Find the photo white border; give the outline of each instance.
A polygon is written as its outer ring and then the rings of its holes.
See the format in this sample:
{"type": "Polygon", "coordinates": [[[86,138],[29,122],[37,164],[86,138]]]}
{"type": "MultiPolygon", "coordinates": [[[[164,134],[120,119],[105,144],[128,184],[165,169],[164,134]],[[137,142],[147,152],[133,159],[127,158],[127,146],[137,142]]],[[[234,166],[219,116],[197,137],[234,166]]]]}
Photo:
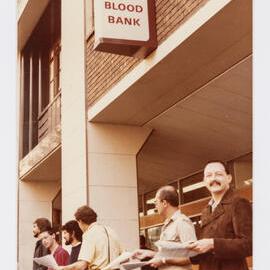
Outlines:
{"type": "Polygon", "coordinates": [[[253,226],[253,240],[253,269],[258,270],[262,270],[269,269],[269,258],[270,243],[269,239],[270,229],[270,179],[269,175],[270,163],[270,97],[270,37],[268,29],[270,24],[269,16],[270,12],[270,3],[266,1],[253,0],[253,49],[254,53],[253,70],[253,148],[254,152],[253,161],[253,176],[254,180],[253,199],[254,203],[253,226]]]}
{"type": "MultiPolygon", "coordinates": [[[[269,215],[270,203],[270,181],[269,177],[270,159],[269,151],[270,147],[270,55],[269,15],[270,11],[270,2],[254,0],[253,5],[254,25],[253,23],[254,65],[253,75],[254,80],[253,85],[253,136],[254,141],[253,145],[254,149],[253,171],[254,185],[254,240],[253,269],[259,270],[263,270],[267,269],[269,263],[268,259],[270,247],[269,235],[270,231],[270,219],[269,215]]],[[[1,1],[0,9],[1,11],[0,20],[1,38],[0,47],[2,56],[0,65],[1,83],[1,104],[0,108],[1,122],[1,131],[0,135],[1,151],[0,160],[2,187],[0,206],[1,216],[0,226],[2,245],[0,245],[0,254],[5,255],[4,261],[2,256],[1,269],[17,269],[17,256],[16,252],[17,248],[17,226],[16,222],[17,210],[17,151],[16,128],[16,37],[16,1],[1,1]]]]}
{"type": "Polygon", "coordinates": [[[0,99],[1,103],[0,108],[1,125],[0,140],[0,146],[1,152],[0,157],[1,179],[0,211],[1,215],[0,229],[1,235],[1,243],[0,247],[1,261],[1,269],[17,269],[17,194],[17,173],[16,120],[16,5],[17,1],[13,0],[9,1],[1,1],[0,8],[0,30],[1,36],[0,49],[1,53],[0,72],[1,82],[0,99]]]}

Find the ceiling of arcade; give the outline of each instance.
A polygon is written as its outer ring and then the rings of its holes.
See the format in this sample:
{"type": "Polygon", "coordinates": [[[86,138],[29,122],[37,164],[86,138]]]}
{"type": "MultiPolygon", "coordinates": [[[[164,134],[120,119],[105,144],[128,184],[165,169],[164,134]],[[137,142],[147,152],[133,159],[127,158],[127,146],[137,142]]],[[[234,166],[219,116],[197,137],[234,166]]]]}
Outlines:
{"type": "Polygon", "coordinates": [[[186,176],[201,169],[207,160],[214,159],[230,160],[252,151],[252,57],[249,56],[201,88],[177,103],[158,116],[153,119],[144,126],[152,127],[154,131],[151,136],[142,149],[138,156],[138,172],[139,194],[148,191],[162,184],[173,181],[186,176]]]}

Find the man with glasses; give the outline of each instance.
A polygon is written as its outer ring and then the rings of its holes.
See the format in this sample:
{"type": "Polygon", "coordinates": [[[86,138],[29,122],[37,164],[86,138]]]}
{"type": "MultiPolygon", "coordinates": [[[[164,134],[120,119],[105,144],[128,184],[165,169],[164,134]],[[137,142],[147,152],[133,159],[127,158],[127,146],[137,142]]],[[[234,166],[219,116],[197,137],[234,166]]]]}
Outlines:
{"type": "Polygon", "coordinates": [[[204,182],[211,195],[211,199],[206,207],[202,212],[201,221],[201,231],[200,240],[190,244],[188,248],[192,251],[199,253],[198,255],[190,258],[179,258],[179,264],[185,264],[188,262],[199,265],[199,270],[248,270],[246,258],[252,255],[252,208],[249,201],[240,197],[231,189],[230,185],[232,178],[225,163],[218,160],[208,162],[204,169],[204,182]]]}
{"type": "MultiPolygon", "coordinates": [[[[157,210],[159,214],[165,218],[165,221],[161,231],[160,240],[172,241],[179,242],[192,242],[197,240],[193,223],[191,221],[188,217],[181,213],[179,209],[179,201],[178,194],[176,190],[173,186],[162,186],[157,192],[155,198],[155,205],[157,210]]],[[[175,270],[185,270],[192,269],[191,264],[187,257],[186,262],[183,264],[182,258],[154,258],[149,261],[149,264],[152,266],[164,270],[174,269],[175,270]]],[[[154,257],[156,253],[154,251],[144,250],[139,250],[135,252],[133,257],[140,259],[144,259],[146,257],[154,257]]]]}

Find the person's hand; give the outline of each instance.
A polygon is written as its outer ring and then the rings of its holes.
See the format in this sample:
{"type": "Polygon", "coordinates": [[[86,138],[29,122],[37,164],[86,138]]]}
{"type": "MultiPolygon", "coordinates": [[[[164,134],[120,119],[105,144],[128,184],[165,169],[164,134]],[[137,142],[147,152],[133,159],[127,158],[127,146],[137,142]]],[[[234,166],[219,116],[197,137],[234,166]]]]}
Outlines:
{"type": "Polygon", "coordinates": [[[152,267],[157,268],[165,264],[163,263],[161,258],[153,258],[146,263],[152,267]]]}
{"type": "Polygon", "coordinates": [[[148,257],[152,258],[153,257],[155,256],[155,252],[151,250],[137,249],[139,250],[136,250],[132,253],[131,258],[133,259],[137,259],[142,260],[148,257]]]}
{"type": "Polygon", "coordinates": [[[188,245],[187,248],[193,251],[200,253],[205,253],[214,249],[214,239],[200,239],[202,240],[195,241],[195,242],[188,245]]]}

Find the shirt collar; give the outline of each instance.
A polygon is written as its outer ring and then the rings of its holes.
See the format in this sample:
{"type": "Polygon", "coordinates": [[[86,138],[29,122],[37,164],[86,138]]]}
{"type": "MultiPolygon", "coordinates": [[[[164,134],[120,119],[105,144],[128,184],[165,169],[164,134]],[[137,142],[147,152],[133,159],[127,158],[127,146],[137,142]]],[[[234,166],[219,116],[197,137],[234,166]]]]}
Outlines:
{"type": "Polygon", "coordinates": [[[166,225],[170,223],[171,221],[175,221],[181,214],[180,210],[176,210],[173,215],[169,218],[165,220],[164,224],[166,225]]]}
{"type": "Polygon", "coordinates": [[[90,229],[95,226],[96,224],[97,226],[97,222],[92,222],[94,223],[91,223],[88,227],[86,231],[92,230],[90,229]]]}
{"type": "Polygon", "coordinates": [[[220,202],[218,203],[215,202],[213,198],[212,197],[210,201],[209,201],[208,205],[212,207],[212,209],[215,209],[220,202]]]}
{"type": "Polygon", "coordinates": [[[212,206],[214,203],[214,199],[212,197],[208,203],[209,206],[212,206]]]}
{"type": "Polygon", "coordinates": [[[79,242],[74,245],[71,247],[76,247],[82,244],[80,243],[82,242],[79,242]]]}
{"type": "Polygon", "coordinates": [[[225,193],[220,201],[221,202],[217,203],[216,204],[213,198],[211,198],[208,204],[210,206],[214,209],[215,208],[216,208],[219,203],[224,203],[227,203],[231,201],[232,199],[233,191],[230,187],[225,193]]]}

